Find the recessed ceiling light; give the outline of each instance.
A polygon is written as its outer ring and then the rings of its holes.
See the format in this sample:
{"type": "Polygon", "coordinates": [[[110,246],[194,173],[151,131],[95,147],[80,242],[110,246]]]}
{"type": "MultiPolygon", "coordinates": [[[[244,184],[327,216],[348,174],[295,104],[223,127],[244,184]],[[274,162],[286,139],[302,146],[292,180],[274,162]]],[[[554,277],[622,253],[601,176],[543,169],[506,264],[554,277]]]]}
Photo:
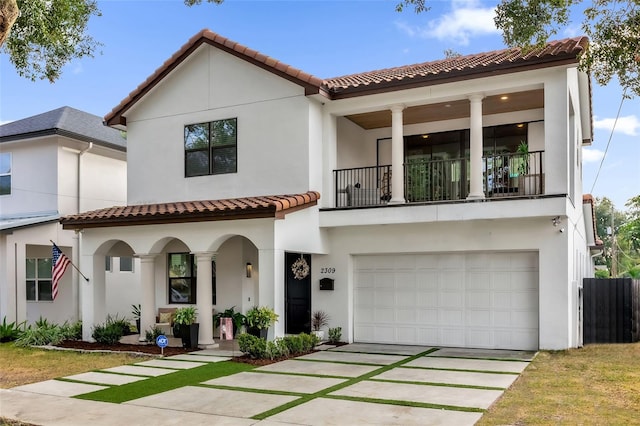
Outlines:
{"type": "Polygon", "coordinates": [[[502,100],[507,100],[510,98],[506,95],[504,95],[499,98],[502,100]]]}
{"type": "Polygon", "coordinates": [[[425,139],[429,138],[429,135],[428,134],[424,134],[423,133],[422,138],[425,139]]]}
{"type": "Polygon", "coordinates": [[[520,123],[518,124],[517,125],[518,128],[523,128],[524,126],[524,124],[522,123],[520,123]]]}
{"type": "Polygon", "coordinates": [[[449,108],[450,106],[451,108],[451,104],[445,104],[445,107],[449,108]]]}

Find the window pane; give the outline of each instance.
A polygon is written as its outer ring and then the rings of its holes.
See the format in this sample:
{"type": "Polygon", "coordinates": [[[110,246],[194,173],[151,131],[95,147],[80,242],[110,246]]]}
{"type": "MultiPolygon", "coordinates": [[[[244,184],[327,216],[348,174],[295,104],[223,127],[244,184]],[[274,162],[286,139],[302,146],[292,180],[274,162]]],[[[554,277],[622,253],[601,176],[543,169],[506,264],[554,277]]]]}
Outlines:
{"type": "Polygon", "coordinates": [[[212,155],[213,157],[213,174],[236,173],[236,161],[237,163],[236,146],[232,147],[224,148],[219,148],[213,149],[212,155]]]}
{"type": "Polygon", "coordinates": [[[170,279],[170,297],[169,299],[170,303],[193,303],[191,299],[192,298],[191,285],[191,279],[178,278],[180,279],[170,279]]]}
{"type": "Polygon", "coordinates": [[[203,148],[207,149],[209,146],[209,128],[208,123],[199,123],[201,124],[186,125],[184,129],[185,149],[194,149],[203,148]]]}
{"type": "Polygon", "coordinates": [[[53,300],[52,295],[52,285],[51,281],[45,280],[42,280],[38,281],[38,300],[41,301],[51,301],[53,300]]]}
{"type": "Polygon", "coordinates": [[[216,121],[211,123],[212,131],[211,129],[212,135],[211,133],[212,146],[236,145],[237,123],[237,119],[229,119],[216,121]]]}
{"type": "Polygon", "coordinates": [[[105,256],[105,271],[111,272],[112,270],[112,260],[111,256],[105,256]]]}
{"type": "Polygon", "coordinates": [[[26,300],[31,301],[35,301],[36,299],[36,285],[35,281],[31,280],[27,280],[29,281],[26,281],[26,300]]]}
{"type": "Polygon", "coordinates": [[[3,175],[5,176],[0,176],[0,195],[6,195],[11,194],[11,175],[3,175]]]}
{"type": "Polygon", "coordinates": [[[39,279],[46,278],[51,278],[52,276],[52,259],[48,258],[44,258],[46,259],[38,259],[37,262],[37,276],[39,279]]]}
{"type": "Polygon", "coordinates": [[[11,173],[11,153],[0,153],[0,174],[7,174],[11,173]]]}
{"type": "Polygon", "coordinates": [[[186,157],[186,163],[185,165],[186,169],[185,174],[187,177],[192,176],[198,176],[205,175],[209,174],[209,159],[208,150],[203,150],[201,151],[188,151],[185,153],[186,157]]]}
{"type": "Polygon", "coordinates": [[[169,255],[169,277],[191,277],[191,264],[190,259],[191,255],[187,253],[174,253],[169,255]]]}
{"type": "Polygon", "coordinates": [[[26,278],[31,279],[36,278],[36,259],[26,259],[26,278]]]}
{"type": "Polygon", "coordinates": [[[123,272],[132,272],[133,270],[133,258],[131,257],[120,257],[120,271],[123,272]]]}

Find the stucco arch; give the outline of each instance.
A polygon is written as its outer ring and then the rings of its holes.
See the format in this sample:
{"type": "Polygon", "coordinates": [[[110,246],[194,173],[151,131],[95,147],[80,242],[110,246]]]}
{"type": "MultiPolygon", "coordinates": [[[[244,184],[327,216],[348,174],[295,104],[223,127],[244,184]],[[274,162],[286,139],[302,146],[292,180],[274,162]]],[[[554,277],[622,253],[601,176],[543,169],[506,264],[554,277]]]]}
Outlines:
{"type": "Polygon", "coordinates": [[[108,256],[125,257],[132,257],[135,252],[134,248],[127,242],[119,239],[112,239],[103,242],[96,248],[93,254],[100,255],[108,256]]]}

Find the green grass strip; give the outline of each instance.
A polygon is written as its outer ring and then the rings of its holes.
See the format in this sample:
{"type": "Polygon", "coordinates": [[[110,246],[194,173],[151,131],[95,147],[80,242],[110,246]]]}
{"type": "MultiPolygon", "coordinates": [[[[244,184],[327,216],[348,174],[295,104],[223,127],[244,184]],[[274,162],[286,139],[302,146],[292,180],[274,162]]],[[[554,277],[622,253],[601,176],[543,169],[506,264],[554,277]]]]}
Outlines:
{"type": "Polygon", "coordinates": [[[277,395],[291,396],[300,397],[308,394],[297,392],[293,392],[274,390],[244,387],[239,387],[223,385],[216,385],[198,384],[199,387],[216,389],[236,391],[250,393],[268,394],[277,395]]]}
{"type": "Polygon", "coordinates": [[[522,373],[499,371],[482,370],[464,369],[458,369],[446,368],[432,367],[410,366],[401,366],[406,369],[427,370],[432,370],[445,371],[460,372],[477,373],[492,374],[515,375],[519,375],[522,373]]]}
{"type": "Polygon", "coordinates": [[[306,395],[298,399],[258,414],[250,418],[257,420],[262,420],[281,412],[305,403],[313,399],[327,396],[328,394],[357,383],[363,381],[414,360],[424,356],[436,350],[436,347],[423,352],[409,357],[399,361],[379,368],[370,372],[357,377],[348,379],[344,382],[322,390],[315,393],[306,395]]]}
{"type": "Polygon", "coordinates": [[[293,376],[312,377],[323,378],[348,379],[353,378],[349,376],[325,375],[320,374],[302,373],[294,372],[276,371],[258,370],[254,370],[253,373],[264,374],[280,375],[293,376]]]}
{"type": "Polygon", "coordinates": [[[486,411],[484,409],[472,407],[465,407],[425,403],[401,400],[390,400],[373,398],[353,397],[349,396],[327,395],[324,398],[355,401],[358,402],[367,402],[371,403],[393,405],[435,409],[468,412],[478,412],[482,413],[486,411]]]}
{"type": "Polygon", "coordinates": [[[254,366],[247,364],[228,361],[221,361],[223,362],[212,363],[186,370],[181,370],[161,376],[153,377],[147,379],[102,390],[76,396],[77,399],[91,400],[114,403],[120,403],[156,394],[186,386],[192,386],[208,380],[254,369],[254,366]]]}

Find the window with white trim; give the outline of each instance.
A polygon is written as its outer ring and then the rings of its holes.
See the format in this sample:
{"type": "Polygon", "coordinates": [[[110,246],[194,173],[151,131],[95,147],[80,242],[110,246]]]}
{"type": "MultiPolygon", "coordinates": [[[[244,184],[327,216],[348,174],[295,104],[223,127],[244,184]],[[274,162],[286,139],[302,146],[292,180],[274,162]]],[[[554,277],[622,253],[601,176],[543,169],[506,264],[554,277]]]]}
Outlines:
{"type": "Polygon", "coordinates": [[[28,258],[26,261],[26,301],[52,301],[52,258],[28,258]]]}
{"type": "Polygon", "coordinates": [[[7,195],[11,194],[11,187],[12,157],[11,153],[4,152],[0,154],[0,195],[7,195]]]}

